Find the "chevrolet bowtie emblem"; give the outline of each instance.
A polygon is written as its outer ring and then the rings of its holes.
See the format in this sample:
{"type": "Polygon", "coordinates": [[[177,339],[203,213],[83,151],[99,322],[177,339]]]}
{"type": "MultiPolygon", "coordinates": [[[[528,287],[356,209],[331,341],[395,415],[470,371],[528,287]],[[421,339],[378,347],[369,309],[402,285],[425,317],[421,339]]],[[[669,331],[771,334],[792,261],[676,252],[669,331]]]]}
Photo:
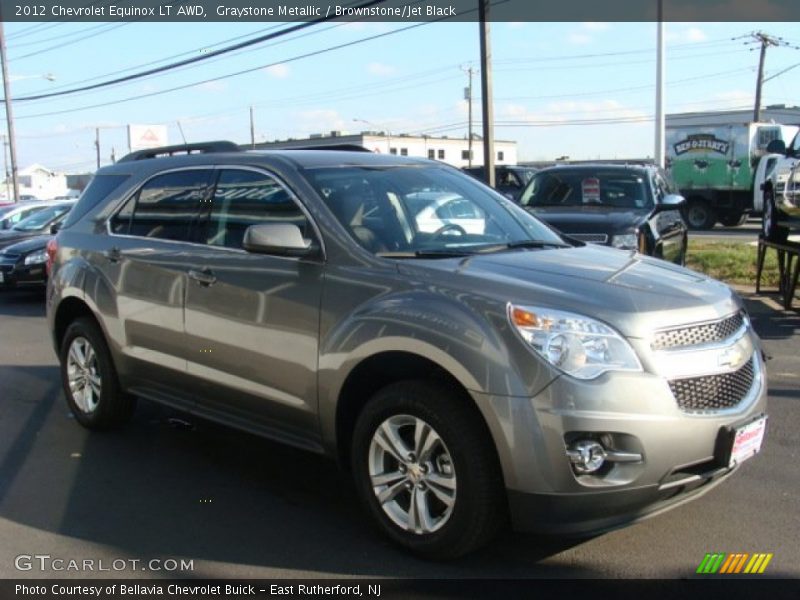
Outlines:
{"type": "Polygon", "coordinates": [[[727,366],[733,369],[735,369],[742,365],[745,361],[745,355],[741,348],[734,346],[727,349],[718,357],[718,365],[721,367],[727,366]]]}

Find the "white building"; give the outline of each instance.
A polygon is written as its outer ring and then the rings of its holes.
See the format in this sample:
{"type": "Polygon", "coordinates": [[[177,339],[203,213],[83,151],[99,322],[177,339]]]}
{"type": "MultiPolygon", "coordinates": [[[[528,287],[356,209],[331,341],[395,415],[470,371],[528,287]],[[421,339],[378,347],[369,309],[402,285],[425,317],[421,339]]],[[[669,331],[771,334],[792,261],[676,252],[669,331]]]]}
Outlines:
{"type": "MultiPolygon", "coordinates": [[[[65,196],[69,194],[66,177],[64,173],[57,173],[39,164],[34,164],[18,172],[19,191],[20,197],[31,196],[41,200],[49,200],[61,196],[65,196]]],[[[0,187],[0,198],[6,199],[13,196],[12,181],[10,177],[0,187]]]]}
{"type": "MultiPolygon", "coordinates": [[[[459,168],[469,166],[469,139],[463,138],[424,136],[414,136],[406,134],[394,134],[383,132],[367,131],[355,134],[332,131],[329,135],[313,134],[308,138],[269,142],[256,144],[256,149],[276,149],[311,148],[319,146],[348,145],[361,146],[373,152],[438,160],[459,168]]],[[[517,165],[517,142],[496,140],[494,143],[495,165],[517,165]]],[[[472,144],[472,166],[483,166],[483,154],[482,139],[474,136],[472,144]]]]}

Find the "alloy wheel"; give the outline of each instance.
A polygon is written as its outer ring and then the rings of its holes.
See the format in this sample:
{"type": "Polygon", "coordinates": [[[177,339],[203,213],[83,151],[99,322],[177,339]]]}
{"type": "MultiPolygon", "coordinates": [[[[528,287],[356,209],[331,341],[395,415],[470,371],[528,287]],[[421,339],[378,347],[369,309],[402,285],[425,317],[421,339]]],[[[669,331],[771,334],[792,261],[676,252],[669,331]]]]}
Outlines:
{"type": "Polygon", "coordinates": [[[102,379],[100,374],[97,355],[91,344],[85,337],[77,336],[71,342],[67,356],[67,376],[69,387],[69,391],[76,406],[84,413],[92,413],[98,406],[102,389],[102,379]]]}

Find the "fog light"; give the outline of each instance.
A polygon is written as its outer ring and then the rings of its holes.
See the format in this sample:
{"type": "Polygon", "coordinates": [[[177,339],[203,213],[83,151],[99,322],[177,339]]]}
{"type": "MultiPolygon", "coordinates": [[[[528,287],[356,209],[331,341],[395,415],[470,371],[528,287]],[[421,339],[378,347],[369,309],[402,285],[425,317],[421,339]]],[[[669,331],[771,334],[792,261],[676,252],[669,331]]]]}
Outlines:
{"type": "Polygon", "coordinates": [[[594,473],[602,467],[606,460],[606,452],[603,446],[595,440],[581,440],[572,444],[567,450],[567,454],[575,471],[580,474],[594,473]]]}

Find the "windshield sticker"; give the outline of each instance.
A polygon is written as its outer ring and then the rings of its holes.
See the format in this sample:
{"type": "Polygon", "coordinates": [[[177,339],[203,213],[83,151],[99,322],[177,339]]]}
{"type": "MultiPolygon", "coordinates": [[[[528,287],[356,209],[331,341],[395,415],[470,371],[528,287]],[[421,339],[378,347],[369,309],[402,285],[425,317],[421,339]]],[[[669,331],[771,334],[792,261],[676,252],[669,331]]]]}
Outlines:
{"type": "Polygon", "coordinates": [[[582,199],[583,203],[600,203],[600,181],[596,178],[585,178],[582,182],[582,199]]]}

